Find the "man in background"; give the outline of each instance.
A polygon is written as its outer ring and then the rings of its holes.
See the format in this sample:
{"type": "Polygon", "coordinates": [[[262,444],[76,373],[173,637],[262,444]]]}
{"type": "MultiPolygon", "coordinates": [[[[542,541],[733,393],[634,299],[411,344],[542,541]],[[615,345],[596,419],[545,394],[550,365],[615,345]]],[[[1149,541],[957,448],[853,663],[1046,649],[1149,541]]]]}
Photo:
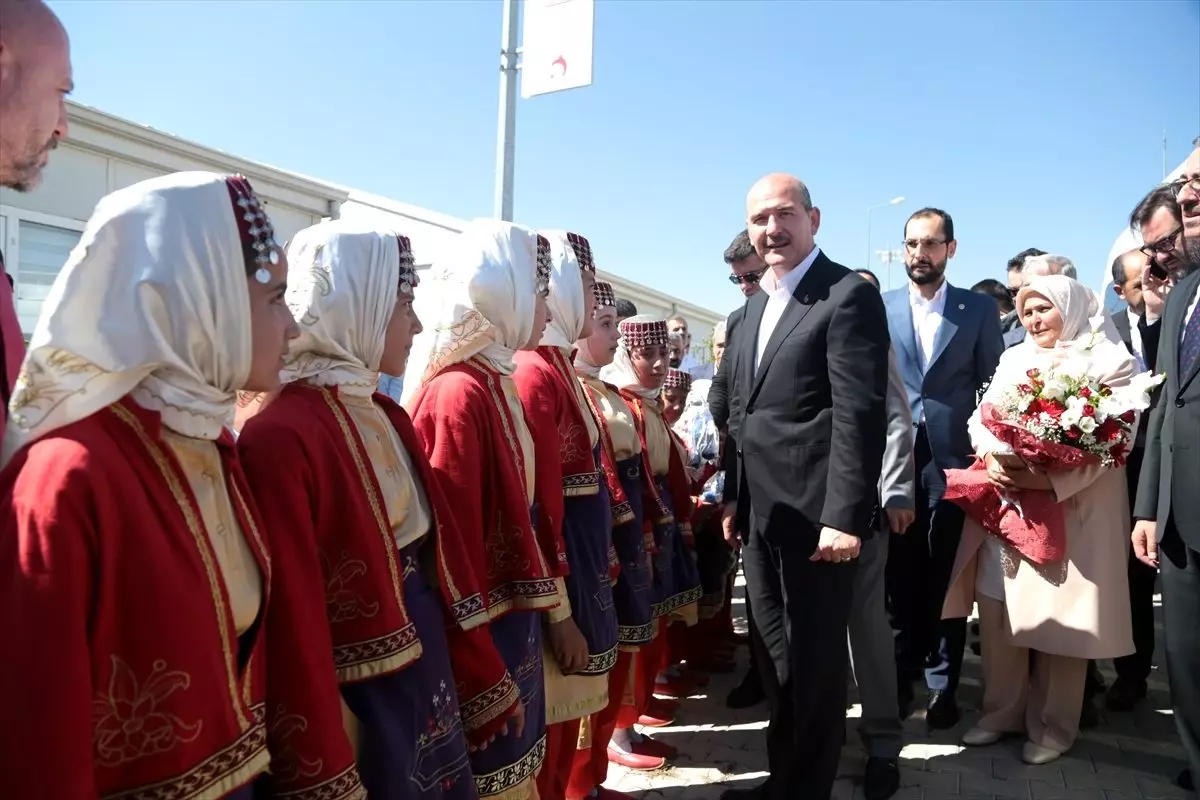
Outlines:
{"type": "Polygon", "coordinates": [[[766,269],[766,264],[755,251],[747,233],[744,229],[734,239],[724,253],[724,261],[730,268],[729,280],[738,286],[744,297],[748,298],[759,292],[759,282],[766,269]]]}
{"type": "MultiPolygon", "coordinates": [[[[69,134],[65,97],[74,89],[68,37],[59,20],[41,0],[0,0],[0,185],[21,192],[30,191],[38,185],[51,152],[69,134]]],[[[6,269],[0,252],[0,336],[0,397],[6,418],[9,399],[24,356],[24,340],[14,304],[13,282],[6,269]]]]}
{"type": "MultiPolygon", "coordinates": [[[[1007,286],[1011,301],[1015,302],[1016,295],[1025,283],[1023,271],[1025,261],[1028,257],[1045,255],[1046,251],[1035,248],[1029,248],[1017,254],[1007,262],[1007,286]]],[[[1004,344],[1006,349],[1019,343],[1024,339],[1025,331],[1014,309],[1009,314],[1001,318],[1001,328],[1004,344]]]]}
{"type": "MultiPolygon", "coordinates": [[[[1109,689],[1105,701],[1108,708],[1114,711],[1129,711],[1147,695],[1147,680],[1151,671],[1155,641],[1153,597],[1157,572],[1134,557],[1131,550],[1129,556],[1128,577],[1134,653],[1114,659],[1117,678],[1109,689]]],[[[1162,302],[1158,295],[1142,292],[1142,275],[1150,259],[1137,248],[1117,257],[1111,266],[1114,293],[1127,304],[1126,310],[1112,314],[1112,320],[1125,345],[1137,362],[1138,372],[1156,368],[1162,302]]],[[[1141,417],[1134,445],[1127,457],[1126,477],[1131,507],[1137,496],[1139,479],[1145,451],[1146,431],[1150,413],[1146,412],[1141,417]]]]}
{"type": "Polygon", "coordinates": [[[997,280],[988,278],[978,282],[971,288],[972,292],[985,295],[992,298],[996,304],[1001,321],[1002,333],[1004,332],[1004,320],[1008,317],[1016,318],[1013,313],[1014,307],[1014,298],[1009,288],[997,280]]]}
{"type": "MultiPolygon", "coordinates": [[[[1132,228],[1140,232],[1144,244],[1141,250],[1175,281],[1181,280],[1195,267],[1185,253],[1185,221],[1182,206],[1177,200],[1174,184],[1167,184],[1152,190],[1138,205],[1131,214],[1130,223],[1132,228]]],[[[1200,236],[1200,232],[1188,236],[1200,236]]]]}
{"type": "Polygon", "coordinates": [[[625,319],[638,315],[637,308],[633,302],[626,299],[617,299],[616,304],[616,315],[618,324],[625,319]]]}
{"type": "Polygon", "coordinates": [[[926,721],[930,729],[952,728],[960,718],[956,697],[966,637],[966,619],[942,619],[941,610],[960,540],[964,514],[960,507],[944,499],[946,469],[969,467],[975,454],[966,428],[981,389],[991,378],[1004,347],[994,301],[949,284],[944,273],[957,248],[953,219],[942,209],[924,208],[911,215],[904,229],[905,264],[909,286],[884,294],[893,347],[908,393],[914,430],[916,520],[905,534],[892,534],[887,566],[887,596],[895,632],[900,712],[905,715],[913,697],[912,683],[923,676],[928,691],[926,721]]]}
{"type": "Polygon", "coordinates": [[[855,270],[858,275],[873,285],[878,290],[882,289],[879,279],[871,270],[863,268],[855,270]]]}

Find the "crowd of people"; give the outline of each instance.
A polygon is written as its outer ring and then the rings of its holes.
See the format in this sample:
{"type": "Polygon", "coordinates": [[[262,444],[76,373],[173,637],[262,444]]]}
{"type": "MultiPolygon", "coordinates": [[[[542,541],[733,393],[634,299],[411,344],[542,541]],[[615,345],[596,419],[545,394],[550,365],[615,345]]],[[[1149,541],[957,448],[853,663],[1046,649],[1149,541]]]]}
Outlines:
{"type": "MultiPolygon", "coordinates": [[[[608,765],[657,770],[679,753],[651,735],[712,672],[736,669],[731,603],[738,556],[746,573],[752,671],[728,700],[735,707],[767,701],[770,778],[729,798],[829,798],[844,740],[848,670],[860,686],[868,800],[895,793],[904,724],[923,680],[926,724],[935,729],[958,725],[957,686],[974,606],[984,671],[983,713],[961,739],[979,748],[1018,733],[1029,764],[1047,764],[1071,748],[1101,687],[1089,664],[1114,657],[1119,675],[1104,702],[1125,711],[1144,698],[1154,640],[1151,595],[1160,570],[1173,711],[1193,775],[1200,766],[1200,507],[1200,419],[1200,145],[1178,180],[1152,191],[1131,214],[1145,244],[1113,262],[1114,288],[1129,308],[1111,317],[1064,257],[1029,249],[1010,262],[1009,280],[960,290],[945,279],[958,243],[950,213],[924,207],[903,228],[908,287],[881,295],[873,275],[836,264],[815,242],[822,215],[799,178],[772,173],[748,192],[746,224],[723,258],[747,301],[713,332],[713,365],[696,363],[686,320],[641,314],[596,276],[596,255],[582,234],[475,220],[419,276],[405,232],[339,220],[322,221],[282,244],[246,177],[187,171],[142,181],[102,198],[50,292],[26,350],[9,294],[0,298],[5,422],[0,480],[0,625],[11,656],[0,661],[0,683],[15,688],[0,712],[9,739],[0,751],[0,789],[13,798],[608,798],[608,765]],[[1166,376],[1147,415],[1132,407],[1114,461],[1058,468],[1030,462],[994,434],[985,409],[1068,360],[1108,393],[1166,376]],[[973,470],[1003,498],[1046,497],[1062,518],[1061,556],[1043,563],[949,491],[956,475],[973,470]]],[[[72,88],[67,34],[41,0],[0,0],[0,183],[32,190],[67,125],[63,96],[72,88]]]]}

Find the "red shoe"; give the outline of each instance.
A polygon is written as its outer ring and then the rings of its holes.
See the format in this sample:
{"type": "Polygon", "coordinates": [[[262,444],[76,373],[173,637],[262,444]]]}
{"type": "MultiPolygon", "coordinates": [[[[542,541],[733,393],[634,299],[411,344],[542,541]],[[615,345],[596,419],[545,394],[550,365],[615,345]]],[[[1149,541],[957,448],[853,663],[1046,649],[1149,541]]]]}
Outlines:
{"type": "Polygon", "coordinates": [[[636,724],[646,727],[657,728],[671,726],[675,720],[674,715],[666,715],[660,716],[649,711],[639,716],[636,724]]]}
{"type": "Polygon", "coordinates": [[[666,762],[665,758],[640,755],[633,753],[625,753],[610,745],[607,749],[608,762],[637,771],[650,771],[660,769],[665,766],[666,762]]]}
{"type": "Polygon", "coordinates": [[[660,757],[669,760],[678,756],[679,752],[677,748],[669,744],[647,737],[643,737],[639,742],[631,742],[631,748],[635,754],[652,757],[660,757]]]}

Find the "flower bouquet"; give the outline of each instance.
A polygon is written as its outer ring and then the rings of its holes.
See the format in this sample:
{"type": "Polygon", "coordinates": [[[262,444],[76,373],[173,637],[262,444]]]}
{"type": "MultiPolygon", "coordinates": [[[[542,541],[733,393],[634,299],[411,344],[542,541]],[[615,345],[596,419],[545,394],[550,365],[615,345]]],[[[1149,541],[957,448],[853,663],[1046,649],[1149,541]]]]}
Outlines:
{"type": "MultiPolygon", "coordinates": [[[[1069,358],[1044,370],[1028,369],[1023,382],[997,388],[995,401],[980,404],[981,423],[1003,446],[996,453],[1015,454],[1033,470],[1068,470],[1093,465],[1122,466],[1133,437],[1138,412],[1150,406],[1149,390],[1162,381],[1162,376],[1136,375],[1125,386],[1113,387],[1088,375],[1087,362],[1069,358]]],[[[998,536],[1036,565],[1060,561],[1066,556],[1066,536],[1064,512],[1052,492],[1039,490],[1001,490],[990,483],[983,460],[978,460],[968,469],[947,470],[946,498],[958,504],[988,532],[998,536]]]]}

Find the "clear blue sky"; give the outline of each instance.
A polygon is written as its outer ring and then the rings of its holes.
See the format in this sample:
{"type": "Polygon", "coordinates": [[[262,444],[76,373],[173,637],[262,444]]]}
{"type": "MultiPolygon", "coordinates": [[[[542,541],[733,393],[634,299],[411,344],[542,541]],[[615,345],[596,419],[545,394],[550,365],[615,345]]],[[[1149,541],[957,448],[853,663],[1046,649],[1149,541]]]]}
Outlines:
{"type": "MultiPolygon", "coordinates": [[[[745,191],[766,171],[791,171],[806,181],[824,217],[818,241],[833,259],[857,268],[867,259],[867,207],[904,194],[905,205],[875,212],[871,250],[898,246],[906,214],[925,204],[946,208],[955,218],[959,248],[948,274],[958,286],[1003,275],[1006,258],[1029,245],[1069,255],[1096,285],[1109,249],[1133,205],[1161,176],[1161,132],[1168,136],[1168,169],[1184,159],[1200,126],[1200,3],[1195,0],[1120,2],[806,2],[599,0],[596,12],[595,84],[587,88],[519,102],[516,219],[536,227],[576,229],[591,238],[600,267],[723,312],[739,303],[720,255],[743,225],[745,191]]],[[[51,3],[72,34],[78,101],[255,160],[468,218],[492,211],[501,4],[496,0],[275,2],[62,0],[51,3]]]]}

